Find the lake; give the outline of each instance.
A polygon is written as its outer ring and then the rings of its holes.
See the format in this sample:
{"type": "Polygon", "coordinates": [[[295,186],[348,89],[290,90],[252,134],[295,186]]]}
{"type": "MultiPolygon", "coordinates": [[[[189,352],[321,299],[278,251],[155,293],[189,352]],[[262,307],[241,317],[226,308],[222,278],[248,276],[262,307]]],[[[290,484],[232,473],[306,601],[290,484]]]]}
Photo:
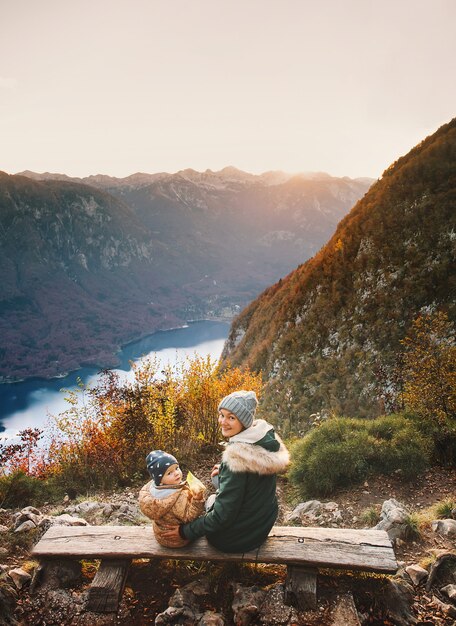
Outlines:
{"type": "MultiPolygon", "coordinates": [[[[30,427],[43,427],[49,414],[57,415],[69,407],[61,390],[76,388],[78,379],[89,385],[95,383],[99,375],[99,368],[82,368],[63,377],[50,379],[41,379],[35,378],[20,382],[0,385],[0,437],[15,437],[18,431],[30,427]]],[[[215,359],[219,358],[229,331],[229,324],[224,322],[199,321],[190,323],[186,327],[158,332],[124,346],[119,354],[120,364],[114,371],[122,378],[132,377],[130,362],[135,362],[155,353],[161,365],[174,364],[188,356],[192,356],[196,353],[202,356],[210,356],[215,359]]]]}

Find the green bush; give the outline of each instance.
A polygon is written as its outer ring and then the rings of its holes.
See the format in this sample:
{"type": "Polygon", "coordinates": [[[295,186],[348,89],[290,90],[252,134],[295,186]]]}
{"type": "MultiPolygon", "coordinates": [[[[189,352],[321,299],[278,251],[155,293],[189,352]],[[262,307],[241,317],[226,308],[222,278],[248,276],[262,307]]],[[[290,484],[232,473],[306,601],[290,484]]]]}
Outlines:
{"type": "Polygon", "coordinates": [[[370,475],[377,474],[387,474],[400,469],[405,477],[410,477],[422,471],[428,466],[432,448],[432,441],[418,431],[413,422],[403,415],[390,415],[371,420],[347,418],[334,418],[327,421],[294,444],[291,451],[292,461],[289,476],[291,482],[303,497],[329,494],[337,488],[360,482],[370,475]]]}
{"type": "Polygon", "coordinates": [[[22,471],[17,471],[5,476],[0,477],[0,507],[9,508],[13,508],[24,507],[29,505],[38,506],[42,504],[50,498],[50,491],[48,486],[45,481],[28,475],[22,471]]]}

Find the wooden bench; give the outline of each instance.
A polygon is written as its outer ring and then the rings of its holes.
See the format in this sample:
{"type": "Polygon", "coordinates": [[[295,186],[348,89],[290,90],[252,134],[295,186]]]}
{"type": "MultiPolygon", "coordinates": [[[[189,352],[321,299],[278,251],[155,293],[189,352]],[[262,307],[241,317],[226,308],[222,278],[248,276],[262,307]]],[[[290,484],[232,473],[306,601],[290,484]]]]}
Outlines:
{"type": "Polygon", "coordinates": [[[302,610],[316,607],[317,571],[322,568],[353,570],[390,574],[395,573],[398,567],[392,545],[385,531],[327,528],[275,526],[262,546],[257,550],[241,554],[224,553],[217,550],[202,538],[182,548],[166,548],[156,542],[150,526],[103,526],[69,527],[56,526],[49,529],[33,549],[33,555],[44,564],[57,560],[101,559],[101,564],[90,588],[87,609],[100,612],[116,611],[122,594],[131,559],[151,558],[202,561],[215,561],[283,564],[287,566],[287,579],[285,587],[286,601],[290,604],[294,603],[302,610]]]}

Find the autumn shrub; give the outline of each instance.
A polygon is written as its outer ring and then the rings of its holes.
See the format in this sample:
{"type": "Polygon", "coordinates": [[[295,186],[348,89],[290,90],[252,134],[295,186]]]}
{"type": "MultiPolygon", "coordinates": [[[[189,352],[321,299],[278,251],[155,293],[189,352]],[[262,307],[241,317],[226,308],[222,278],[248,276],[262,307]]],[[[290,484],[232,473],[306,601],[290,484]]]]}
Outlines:
{"type": "Polygon", "coordinates": [[[456,464],[456,336],[454,325],[443,311],[435,312],[419,316],[413,323],[410,331],[402,343],[404,347],[403,360],[403,402],[406,409],[414,415],[420,429],[433,438],[435,461],[445,464],[456,464]]]}
{"type": "Polygon", "coordinates": [[[395,416],[385,416],[372,420],[336,417],[328,420],[312,430],[302,439],[297,441],[292,448],[292,461],[289,476],[291,482],[303,497],[318,495],[328,495],[337,488],[360,482],[370,475],[377,474],[387,474],[400,469],[405,477],[410,477],[428,467],[432,443],[415,428],[413,422],[403,415],[395,416]]]}
{"type": "Polygon", "coordinates": [[[133,379],[122,381],[115,372],[105,372],[95,387],[88,388],[80,384],[78,389],[66,393],[69,409],[56,418],[58,433],[49,448],[48,475],[52,475],[55,484],[66,484],[79,492],[124,485],[134,480],[146,477],[145,458],[150,449],[162,449],[172,452],[185,465],[204,448],[215,446],[220,438],[217,416],[217,404],[223,396],[237,389],[248,388],[260,393],[262,384],[260,375],[228,367],[222,371],[217,363],[210,358],[196,355],[171,367],[162,368],[157,359],[150,358],[132,365],[133,379]]]}

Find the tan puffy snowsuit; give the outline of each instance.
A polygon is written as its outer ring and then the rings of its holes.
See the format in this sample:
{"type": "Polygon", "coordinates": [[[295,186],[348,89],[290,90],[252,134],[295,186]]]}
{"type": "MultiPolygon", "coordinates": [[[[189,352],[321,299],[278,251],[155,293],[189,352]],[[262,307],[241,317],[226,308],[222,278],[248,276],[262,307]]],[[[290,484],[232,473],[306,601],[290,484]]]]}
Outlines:
{"type": "Polygon", "coordinates": [[[153,521],[153,530],[158,543],[167,547],[181,547],[188,542],[180,538],[175,540],[163,539],[162,534],[165,526],[174,526],[192,521],[204,513],[204,500],[197,500],[186,483],[171,495],[163,499],[156,498],[151,494],[150,489],[152,480],[140,489],[139,498],[139,504],[142,512],[153,521]]]}

